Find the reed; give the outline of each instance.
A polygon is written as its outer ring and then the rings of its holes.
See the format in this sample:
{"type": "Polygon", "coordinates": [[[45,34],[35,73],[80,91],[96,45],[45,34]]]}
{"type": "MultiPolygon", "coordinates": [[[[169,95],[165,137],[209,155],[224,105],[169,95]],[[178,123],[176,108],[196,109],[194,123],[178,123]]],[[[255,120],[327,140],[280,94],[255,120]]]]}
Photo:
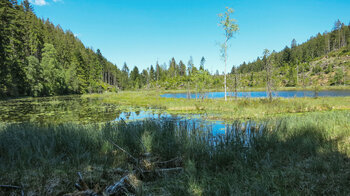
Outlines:
{"type": "MultiPolygon", "coordinates": [[[[110,142],[117,144],[134,157],[139,158],[147,152],[156,157],[160,161],[166,161],[175,157],[181,157],[185,172],[177,175],[157,179],[152,183],[143,184],[142,193],[148,194],[165,194],[222,195],[245,194],[318,194],[339,195],[349,193],[348,179],[350,167],[350,146],[349,142],[350,134],[350,113],[346,111],[336,111],[332,112],[320,112],[276,118],[261,122],[247,121],[237,121],[227,126],[225,135],[213,135],[208,127],[201,127],[189,120],[167,119],[151,119],[143,121],[125,123],[125,122],[83,125],[79,124],[44,125],[28,124],[9,124],[0,126],[0,184],[22,185],[26,191],[33,191],[40,195],[53,195],[74,190],[76,171],[83,171],[87,176],[91,175],[88,181],[94,183],[98,182],[103,185],[112,178],[108,174],[114,168],[120,167],[126,169],[131,169],[130,158],[110,142]]],[[[4,190],[0,189],[0,194],[9,194],[4,190]]]]}

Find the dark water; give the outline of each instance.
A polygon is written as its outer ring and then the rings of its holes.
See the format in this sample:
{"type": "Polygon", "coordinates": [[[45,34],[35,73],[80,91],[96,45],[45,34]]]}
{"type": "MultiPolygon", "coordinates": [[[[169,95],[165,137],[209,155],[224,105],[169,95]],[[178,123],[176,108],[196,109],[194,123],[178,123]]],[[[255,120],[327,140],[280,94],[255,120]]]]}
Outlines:
{"type": "MultiPolygon", "coordinates": [[[[313,91],[276,91],[272,93],[274,97],[292,98],[295,97],[315,97],[315,92],[313,91]]],[[[350,90],[327,90],[323,91],[319,91],[316,96],[323,97],[329,97],[350,96],[350,90]]],[[[193,93],[190,95],[191,99],[200,98],[200,97],[211,98],[224,98],[224,92],[207,92],[209,93],[199,94],[193,93]]],[[[263,98],[268,96],[267,95],[266,91],[255,91],[251,92],[238,92],[237,95],[239,97],[263,98]]],[[[187,93],[176,93],[172,94],[167,94],[161,95],[161,97],[170,98],[188,98],[188,97],[187,93]]],[[[228,92],[227,95],[233,97],[235,96],[234,92],[228,92]]]]}

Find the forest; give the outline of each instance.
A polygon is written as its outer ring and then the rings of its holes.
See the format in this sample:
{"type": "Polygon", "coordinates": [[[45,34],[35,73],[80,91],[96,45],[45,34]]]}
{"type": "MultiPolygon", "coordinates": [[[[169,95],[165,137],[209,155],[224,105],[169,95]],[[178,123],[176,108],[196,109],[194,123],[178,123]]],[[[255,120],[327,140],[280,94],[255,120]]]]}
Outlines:
{"type": "MultiPolygon", "coordinates": [[[[0,27],[0,97],[65,95],[70,94],[97,93],[109,91],[144,89],[194,89],[198,91],[205,89],[222,89],[224,81],[223,73],[210,73],[205,67],[206,57],[202,57],[199,65],[194,65],[192,57],[186,62],[182,60],[177,61],[173,58],[167,63],[151,65],[146,69],[141,70],[136,66],[132,68],[125,63],[121,65],[115,65],[104,58],[100,50],[87,47],[69,30],[64,30],[58,25],[53,24],[49,19],[41,19],[37,17],[33,8],[28,0],[24,0],[20,4],[16,1],[1,0],[0,9],[1,22],[0,27]]],[[[228,76],[228,88],[263,87],[266,82],[266,66],[268,62],[272,65],[275,87],[309,86],[316,83],[323,86],[347,84],[347,71],[349,66],[350,44],[350,26],[345,24],[338,20],[331,31],[317,34],[304,43],[298,44],[295,39],[280,52],[273,51],[266,55],[259,57],[254,61],[234,66],[228,76]],[[330,59],[327,63],[324,59],[330,59]]]]}
{"type": "Polygon", "coordinates": [[[15,1],[2,0],[0,3],[0,15],[1,19],[0,28],[0,95],[4,97],[8,96],[12,97],[17,96],[48,96],[53,95],[76,94],[101,91],[100,88],[107,88],[108,85],[117,85],[117,75],[120,75],[118,68],[103,57],[100,51],[85,47],[81,41],[70,30],[64,31],[59,25],[55,25],[47,19],[41,19],[36,16],[32,6],[28,0],[23,0],[20,5],[15,1]]]}

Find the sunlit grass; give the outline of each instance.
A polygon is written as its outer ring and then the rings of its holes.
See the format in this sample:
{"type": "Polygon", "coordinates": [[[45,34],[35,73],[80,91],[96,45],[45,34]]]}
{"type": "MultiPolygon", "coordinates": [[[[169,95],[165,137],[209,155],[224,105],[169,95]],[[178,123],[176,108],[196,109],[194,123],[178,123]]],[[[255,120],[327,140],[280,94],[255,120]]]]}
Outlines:
{"type": "Polygon", "coordinates": [[[150,108],[156,108],[163,109],[171,114],[188,113],[205,113],[211,118],[219,118],[229,120],[242,119],[246,119],[250,118],[255,119],[262,119],[292,113],[300,113],[320,111],[343,110],[350,110],[350,99],[347,97],[321,97],[316,99],[314,98],[275,98],[272,102],[268,102],[265,98],[239,98],[237,99],[231,98],[226,102],[222,99],[205,99],[201,100],[191,99],[163,98],[159,96],[163,93],[156,91],[131,91],[129,92],[85,95],[82,97],[95,98],[99,98],[102,102],[137,107],[141,107],[145,109],[150,108]]]}

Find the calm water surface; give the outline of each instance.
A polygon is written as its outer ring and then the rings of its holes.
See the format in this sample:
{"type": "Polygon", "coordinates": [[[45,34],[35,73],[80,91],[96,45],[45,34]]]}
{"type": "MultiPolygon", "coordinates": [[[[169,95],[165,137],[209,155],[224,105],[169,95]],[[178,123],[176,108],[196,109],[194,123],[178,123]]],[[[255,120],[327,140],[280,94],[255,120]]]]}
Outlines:
{"type": "MultiPolygon", "coordinates": [[[[295,97],[315,97],[315,92],[313,91],[276,91],[272,93],[274,97],[292,98],[295,97]]],[[[350,90],[326,90],[324,91],[319,91],[318,94],[319,97],[329,97],[350,96],[350,90]]],[[[238,92],[236,96],[241,97],[262,98],[267,97],[267,95],[266,91],[254,91],[252,92],[238,92]]],[[[191,99],[199,98],[199,97],[203,96],[206,98],[224,98],[224,92],[210,92],[202,94],[192,93],[190,96],[191,99]]],[[[161,95],[161,97],[172,98],[188,98],[188,97],[187,93],[175,93],[171,94],[167,94],[161,95]]],[[[228,92],[227,96],[231,96],[233,97],[235,96],[234,92],[228,92]]]]}
{"type": "Polygon", "coordinates": [[[241,122],[238,128],[236,123],[231,123],[223,121],[218,120],[212,121],[214,120],[208,120],[206,115],[171,115],[164,112],[140,111],[134,112],[123,112],[119,114],[115,121],[126,121],[126,122],[151,119],[163,119],[172,120],[176,122],[180,126],[185,124],[189,131],[194,130],[201,130],[206,132],[210,132],[214,136],[218,136],[228,134],[226,133],[238,130],[242,132],[248,137],[254,132],[258,131],[263,128],[263,123],[257,123],[253,121],[249,121],[241,122]]]}
{"type": "Polygon", "coordinates": [[[239,136],[243,143],[249,145],[249,139],[260,132],[264,126],[262,123],[258,123],[251,121],[231,123],[218,120],[216,121],[208,120],[206,115],[171,115],[161,110],[149,108],[145,109],[128,107],[102,103],[99,99],[89,99],[78,96],[62,96],[60,97],[37,98],[13,99],[5,101],[0,101],[0,123],[27,123],[25,122],[44,124],[77,123],[99,123],[124,121],[127,123],[151,119],[161,123],[169,120],[174,122],[179,129],[186,127],[188,132],[195,131],[200,131],[207,134],[211,140],[213,145],[217,145],[219,140],[229,135],[233,137],[239,136]]]}

